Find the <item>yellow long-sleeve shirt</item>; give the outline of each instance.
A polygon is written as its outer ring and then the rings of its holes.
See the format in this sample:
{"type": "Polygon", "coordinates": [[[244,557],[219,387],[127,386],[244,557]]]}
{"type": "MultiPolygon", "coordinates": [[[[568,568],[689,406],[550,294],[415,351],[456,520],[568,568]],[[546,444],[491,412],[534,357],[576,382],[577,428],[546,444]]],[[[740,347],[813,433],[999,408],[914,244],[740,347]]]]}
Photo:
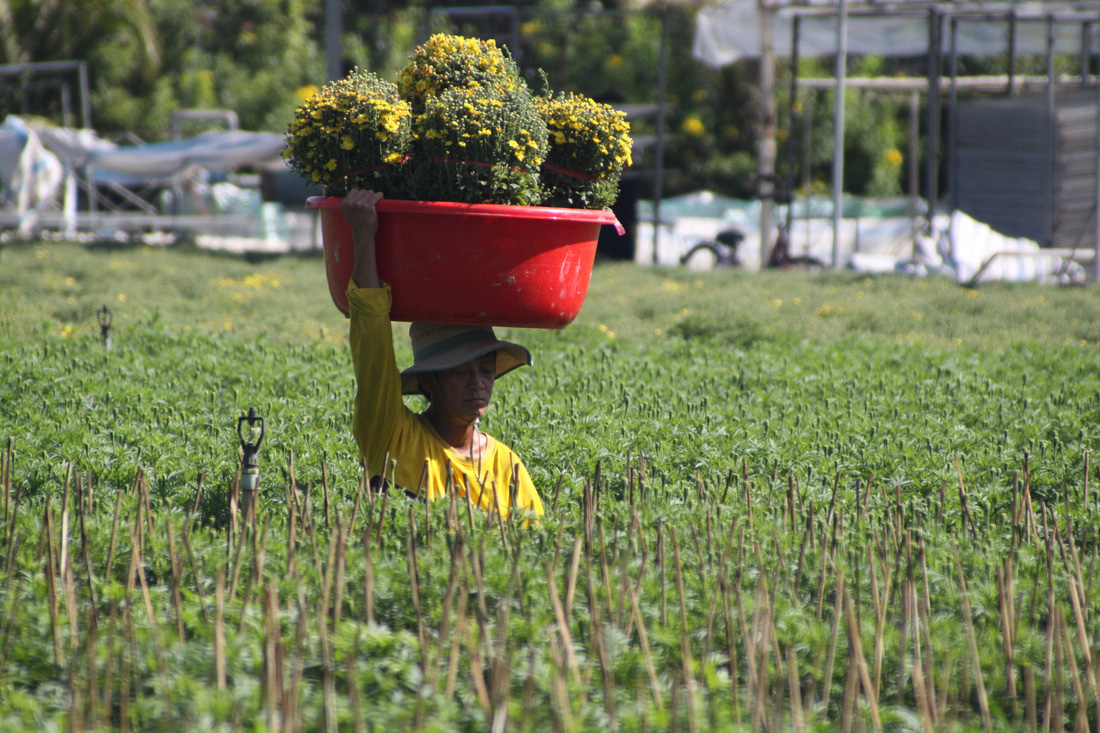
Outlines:
{"type": "Polygon", "coordinates": [[[486,511],[496,510],[504,516],[509,516],[513,501],[518,510],[543,515],[544,508],[526,468],[511,449],[486,434],[487,444],[481,456],[472,460],[447,444],[423,415],[415,414],[405,406],[401,393],[401,381],[394,354],[389,313],[392,301],[390,287],[359,289],[353,280],[348,287],[351,353],[357,385],[353,422],[353,433],[371,475],[382,475],[415,495],[425,491],[428,501],[445,495],[449,467],[458,497],[468,497],[474,505],[486,511]],[[396,463],[392,473],[383,464],[387,453],[396,463]]]}

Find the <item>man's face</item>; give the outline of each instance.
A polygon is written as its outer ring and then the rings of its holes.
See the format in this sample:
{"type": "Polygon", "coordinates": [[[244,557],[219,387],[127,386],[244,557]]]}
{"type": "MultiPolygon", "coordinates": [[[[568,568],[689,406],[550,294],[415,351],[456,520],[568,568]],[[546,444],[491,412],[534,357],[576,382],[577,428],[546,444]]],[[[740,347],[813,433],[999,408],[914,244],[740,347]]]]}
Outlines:
{"type": "Polygon", "coordinates": [[[496,366],[496,353],[493,352],[453,369],[435,372],[435,380],[427,380],[433,408],[446,410],[467,421],[484,416],[489,405],[495,380],[496,366]]]}

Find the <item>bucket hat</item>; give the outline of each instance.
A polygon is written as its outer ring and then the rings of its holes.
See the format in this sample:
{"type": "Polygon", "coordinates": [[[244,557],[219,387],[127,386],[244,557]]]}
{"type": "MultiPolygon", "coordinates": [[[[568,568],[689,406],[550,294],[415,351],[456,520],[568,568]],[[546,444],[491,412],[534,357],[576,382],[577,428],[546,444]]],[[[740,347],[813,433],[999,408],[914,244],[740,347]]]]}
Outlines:
{"type": "Polygon", "coordinates": [[[450,369],[460,366],[491,352],[497,352],[495,376],[498,378],[518,367],[533,364],[529,350],[517,344],[497,339],[492,327],[417,322],[412,324],[409,331],[414,357],[414,364],[401,373],[402,393],[406,395],[423,394],[418,379],[419,374],[450,369]]]}

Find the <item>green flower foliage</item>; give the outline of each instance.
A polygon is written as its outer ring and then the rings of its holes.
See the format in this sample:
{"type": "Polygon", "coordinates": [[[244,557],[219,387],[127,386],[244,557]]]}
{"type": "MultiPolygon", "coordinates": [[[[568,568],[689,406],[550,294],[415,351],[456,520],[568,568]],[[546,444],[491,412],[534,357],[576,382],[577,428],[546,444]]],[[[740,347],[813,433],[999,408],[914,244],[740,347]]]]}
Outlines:
{"type": "Polygon", "coordinates": [[[617,199],[619,181],[623,168],[631,164],[631,139],[625,113],[581,95],[563,93],[538,99],[538,107],[550,133],[550,151],[544,164],[543,176],[549,200],[553,204],[593,209],[609,208],[617,199]]]}
{"type": "Polygon", "coordinates": [[[532,205],[540,203],[543,197],[539,181],[539,168],[547,151],[547,129],[525,89],[515,89],[501,93],[486,87],[450,88],[428,101],[425,112],[415,119],[415,157],[409,174],[412,187],[423,199],[481,203],[532,205]]]}
{"type": "Polygon", "coordinates": [[[398,97],[396,86],[368,72],[357,70],[344,79],[331,82],[297,108],[287,133],[287,145],[283,153],[291,168],[309,181],[322,184],[327,195],[342,195],[355,186],[391,190],[398,179],[397,170],[406,157],[410,140],[411,117],[409,105],[398,97]]]}

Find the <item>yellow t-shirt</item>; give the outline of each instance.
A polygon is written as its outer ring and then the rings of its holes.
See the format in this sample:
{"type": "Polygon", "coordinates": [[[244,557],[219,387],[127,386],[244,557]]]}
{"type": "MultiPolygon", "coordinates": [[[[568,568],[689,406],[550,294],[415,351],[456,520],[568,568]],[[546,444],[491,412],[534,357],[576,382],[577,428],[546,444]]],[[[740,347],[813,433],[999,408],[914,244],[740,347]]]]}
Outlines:
{"type": "Polygon", "coordinates": [[[544,511],[541,501],[526,469],[514,452],[489,435],[482,455],[472,460],[447,444],[437,433],[426,418],[409,410],[402,400],[400,374],[396,366],[389,313],[392,301],[390,287],[360,288],[352,280],[348,289],[351,352],[357,385],[353,421],[353,432],[370,475],[383,475],[414,495],[426,491],[428,501],[445,495],[449,467],[459,497],[468,497],[474,505],[486,511],[495,510],[507,518],[513,503],[519,511],[542,515],[544,511]],[[396,465],[391,476],[389,467],[383,465],[387,452],[396,465]]]}

